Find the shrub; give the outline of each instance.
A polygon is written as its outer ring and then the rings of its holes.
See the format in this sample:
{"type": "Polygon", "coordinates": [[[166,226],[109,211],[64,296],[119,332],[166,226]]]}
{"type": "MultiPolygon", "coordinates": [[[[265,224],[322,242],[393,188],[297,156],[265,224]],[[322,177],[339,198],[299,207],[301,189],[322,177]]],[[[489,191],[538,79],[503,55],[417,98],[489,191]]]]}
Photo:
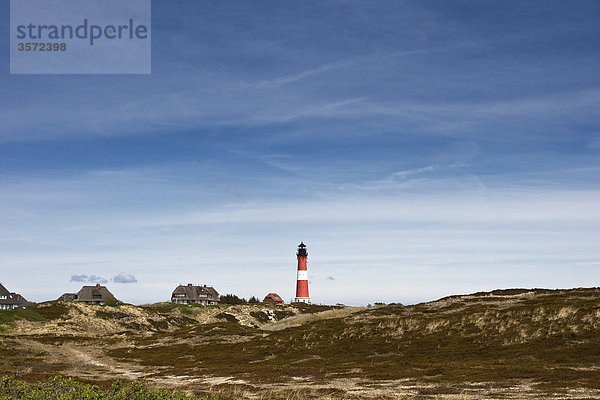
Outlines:
{"type": "Polygon", "coordinates": [[[234,315],[227,313],[220,313],[215,316],[218,318],[225,319],[226,321],[236,323],[238,322],[238,320],[234,315]]]}
{"type": "Polygon", "coordinates": [[[52,320],[59,319],[65,317],[69,314],[70,308],[69,306],[60,304],[57,302],[48,302],[41,305],[27,307],[47,319],[52,320]]]}
{"type": "Polygon", "coordinates": [[[18,320],[37,321],[43,321],[47,319],[33,309],[25,308],[18,308],[16,309],[4,310],[0,310],[0,324],[11,323],[18,320]]]}
{"type": "Polygon", "coordinates": [[[106,307],[107,306],[112,307],[118,307],[120,305],[118,301],[110,299],[105,302],[106,307]]]}
{"type": "Polygon", "coordinates": [[[267,323],[270,321],[269,317],[265,312],[259,311],[252,311],[254,312],[250,312],[250,315],[262,323],[267,323]]]}
{"type": "Polygon", "coordinates": [[[232,294],[228,294],[226,295],[221,295],[220,298],[220,303],[223,304],[237,305],[238,304],[247,304],[247,300],[244,298],[240,298],[236,295],[232,294]]]}

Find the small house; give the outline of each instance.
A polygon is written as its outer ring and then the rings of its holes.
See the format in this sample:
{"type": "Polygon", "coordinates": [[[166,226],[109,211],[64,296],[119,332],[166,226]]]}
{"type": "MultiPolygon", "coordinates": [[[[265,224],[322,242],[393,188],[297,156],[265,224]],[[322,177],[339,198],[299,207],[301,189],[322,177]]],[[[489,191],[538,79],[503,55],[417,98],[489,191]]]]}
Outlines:
{"type": "Polygon", "coordinates": [[[109,290],[105,286],[101,286],[99,283],[94,286],[83,286],[81,290],[76,294],[77,297],[75,301],[82,302],[89,304],[105,304],[105,302],[110,300],[116,302],[117,300],[109,290]]]}
{"type": "Polygon", "coordinates": [[[77,294],[75,293],[64,293],[64,294],[60,296],[57,300],[58,301],[70,302],[78,300],[77,299],[77,294]]]}
{"type": "Polygon", "coordinates": [[[191,304],[214,305],[219,303],[219,294],[213,287],[209,287],[206,285],[193,285],[190,283],[185,286],[180,284],[172,293],[171,302],[178,304],[191,304]]]}
{"type": "Polygon", "coordinates": [[[282,298],[276,293],[270,293],[266,295],[263,301],[263,303],[274,304],[283,304],[284,302],[282,298]]]}
{"type": "Polygon", "coordinates": [[[26,307],[29,303],[24,297],[19,294],[10,292],[0,283],[0,309],[13,309],[21,307],[26,307]]]}

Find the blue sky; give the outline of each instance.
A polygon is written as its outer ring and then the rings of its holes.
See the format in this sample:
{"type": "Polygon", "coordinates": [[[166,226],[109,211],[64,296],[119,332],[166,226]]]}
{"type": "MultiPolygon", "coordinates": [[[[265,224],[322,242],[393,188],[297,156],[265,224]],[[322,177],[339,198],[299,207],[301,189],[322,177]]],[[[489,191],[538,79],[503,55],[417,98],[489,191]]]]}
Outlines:
{"type": "MultiPolygon", "coordinates": [[[[452,294],[511,287],[566,287],[600,285],[600,5],[597,1],[287,1],[152,1],[152,75],[9,75],[9,35],[0,36],[0,205],[0,282],[36,302],[80,289],[82,275],[105,281],[118,298],[133,303],[165,301],[177,284],[191,282],[212,284],[219,292],[261,296],[274,290],[287,300],[294,296],[296,245],[302,240],[308,244],[311,298],[320,303],[368,304],[376,301],[413,303],[452,294]]],[[[8,33],[9,2],[0,3],[0,29],[8,33]]]]}

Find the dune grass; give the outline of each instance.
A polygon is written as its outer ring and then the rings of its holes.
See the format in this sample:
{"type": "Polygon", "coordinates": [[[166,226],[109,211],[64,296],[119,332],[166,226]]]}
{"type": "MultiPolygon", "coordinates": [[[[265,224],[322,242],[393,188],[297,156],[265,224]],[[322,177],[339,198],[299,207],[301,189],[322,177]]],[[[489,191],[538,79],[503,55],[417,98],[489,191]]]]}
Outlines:
{"type": "MultiPolygon", "coordinates": [[[[473,385],[483,388],[512,388],[525,383],[543,397],[573,389],[600,390],[600,290],[592,288],[568,290],[533,290],[517,289],[448,297],[434,302],[408,306],[397,304],[357,309],[338,307],[306,306],[301,310],[287,306],[257,306],[205,308],[189,308],[190,314],[184,314],[183,308],[171,306],[109,309],[91,308],[86,312],[89,318],[121,324],[123,330],[107,336],[30,335],[27,340],[58,346],[91,346],[118,363],[132,364],[151,372],[156,379],[177,376],[197,378],[212,377],[230,377],[258,385],[303,381],[325,386],[328,390],[311,388],[296,392],[297,398],[345,398],[326,384],[337,379],[359,379],[376,385],[391,381],[410,382],[422,396],[458,396],[473,385]],[[127,313],[146,311],[147,325],[131,325],[127,313]]],[[[22,340],[5,332],[0,338],[0,352],[4,366],[0,373],[23,366],[22,376],[30,382],[46,377],[48,373],[58,373],[64,365],[45,363],[43,355],[13,351],[22,340]]],[[[222,399],[233,398],[226,386],[214,391],[222,399]]],[[[293,394],[274,390],[269,396],[282,399],[293,394]]],[[[47,309],[45,316],[36,311],[44,319],[52,314],[47,309]]],[[[267,391],[260,391],[254,395],[267,396],[267,391]]],[[[54,316],[64,315],[57,309],[54,316]]]]}

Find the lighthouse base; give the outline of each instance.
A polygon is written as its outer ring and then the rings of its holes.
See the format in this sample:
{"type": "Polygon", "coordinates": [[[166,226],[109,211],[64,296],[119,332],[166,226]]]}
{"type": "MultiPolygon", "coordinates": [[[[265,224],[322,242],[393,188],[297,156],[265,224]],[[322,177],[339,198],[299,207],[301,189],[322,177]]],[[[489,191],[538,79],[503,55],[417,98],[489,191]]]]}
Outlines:
{"type": "Polygon", "coordinates": [[[310,304],[310,298],[306,297],[296,297],[294,301],[295,302],[300,302],[310,304]]]}

